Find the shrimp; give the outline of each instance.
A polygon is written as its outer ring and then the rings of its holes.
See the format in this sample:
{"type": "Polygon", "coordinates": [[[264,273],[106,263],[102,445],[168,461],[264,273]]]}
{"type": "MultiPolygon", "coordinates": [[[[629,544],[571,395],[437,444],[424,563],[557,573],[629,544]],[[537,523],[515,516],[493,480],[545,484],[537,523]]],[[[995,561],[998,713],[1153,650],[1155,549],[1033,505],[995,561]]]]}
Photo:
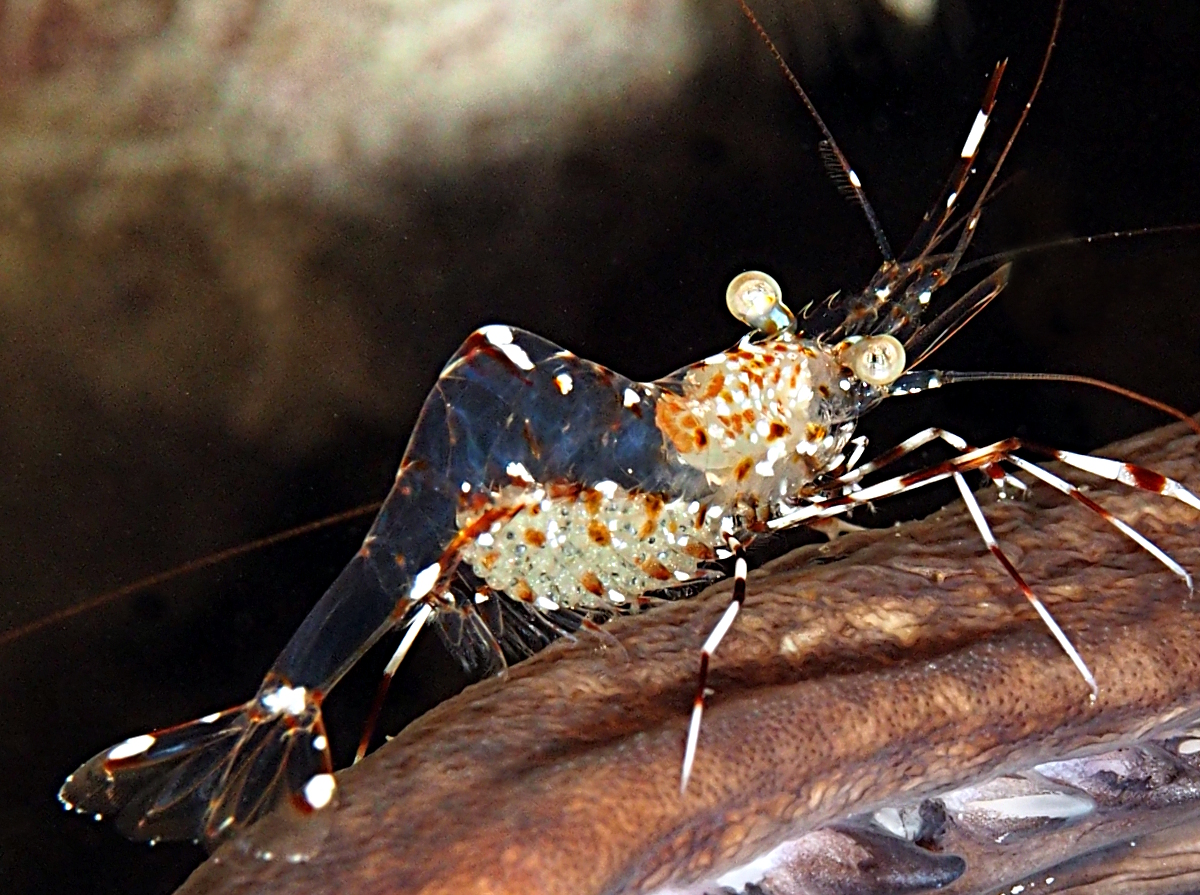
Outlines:
{"type": "Polygon", "coordinates": [[[390,493],[359,551],[333,582],[271,666],[251,700],[188,723],[133,737],[94,756],[67,779],[59,795],[65,806],[90,814],[113,815],[124,833],[141,840],[192,838],[215,844],[284,802],[307,814],[330,805],[337,789],[321,707],[329,691],[382,636],[396,629],[405,633],[384,675],[390,679],[424,626],[434,627],[464,664],[503,668],[505,648],[518,649],[532,635],[570,633],[564,612],[600,616],[645,610],[660,596],[695,587],[725,574],[719,562],[732,559],[736,584],[729,610],[701,648],[699,680],[680,773],[685,789],[699,742],[709,663],[745,598],[747,546],[777,530],[814,523],[869,502],[945,479],[956,484],[982,536],[1095,695],[1097,684],[1080,653],[1001,550],[963,476],[980,470],[1002,487],[1024,488],[1013,467],[1063,491],[1134,539],[1191,587],[1191,575],[1180,565],[1069,482],[1016,455],[1025,446],[1074,467],[1200,507],[1200,500],[1171,479],[1127,463],[1034,446],[1012,437],[978,449],[943,428],[927,428],[866,464],[854,430],[863,416],[886,399],[960,382],[1006,377],[915,369],[995,298],[1009,281],[1010,265],[1001,266],[927,321],[936,294],[958,271],[1006,156],[1044,79],[1063,10],[1060,3],[1042,67],[1026,106],[975,201],[959,212],[996,100],[1005,64],[997,65],[949,180],[905,252],[894,256],[856,174],[796,81],[792,81],[819,125],[834,169],[866,217],[885,261],[864,288],[840,294],[798,316],[788,308],[774,279],[754,271],[736,277],[727,291],[728,308],[750,330],[735,346],[650,382],[637,382],[517,327],[495,324],[476,330],[449,360],[423,405],[390,493]],[[959,452],[953,459],[917,472],[871,482],[867,477],[937,439],[959,452]]]}

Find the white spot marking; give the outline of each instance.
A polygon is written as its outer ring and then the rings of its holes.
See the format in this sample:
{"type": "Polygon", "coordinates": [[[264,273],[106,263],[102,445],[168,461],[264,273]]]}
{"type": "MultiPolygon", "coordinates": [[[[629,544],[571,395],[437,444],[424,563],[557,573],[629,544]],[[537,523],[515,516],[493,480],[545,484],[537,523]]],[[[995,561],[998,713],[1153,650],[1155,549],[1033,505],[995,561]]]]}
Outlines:
{"type": "Polygon", "coordinates": [[[549,598],[542,596],[538,596],[535,601],[535,605],[536,607],[545,611],[555,611],[560,608],[559,604],[549,598]]]}
{"type": "Polygon", "coordinates": [[[526,482],[531,484],[535,481],[525,466],[519,462],[510,462],[506,467],[506,472],[509,477],[526,482]]]}
{"type": "Polygon", "coordinates": [[[312,742],[312,747],[315,751],[324,752],[328,746],[328,739],[323,735],[318,735],[312,742]]]}
{"type": "Polygon", "coordinates": [[[294,716],[300,716],[305,711],[307,691],[303,686],[293,688],[288,686],[282,686],[266,693],[261,698],[262,705],[271,713],[282,713],[294,716]]]}
{"type": "Polygon", "coordinates": [[[479,545],[483,547],[490,547],[494,545],[494,536],[489,532],[481,533],[476,540],[479,545]]]}
{"type": "Polygon", "coordinates": [[[198,719],[200,723],[210,724],[216,721],[220,717],[221,713],[219,712],[214,712],[198,719]]]}
{"type": "Polygon", "coordinates": [[[573,387],[573,379],[568,373],[561,373],[553,378],[561,394],[566,395],[572,391],[573,387]]]}
{"type": "Polygon", "coordinates": [[[436,562],[417,573],[409,595],[411,601],[419,600],[431,592],[441,573],[440,563],[436,562]]]}
{"type": "Polygon", "coordinates": [[[322,773],[314,776],[306,783],[303,789],[303,794],[306,800],[313,809],[318,810],[322,809],[328,805],[332,799],[336,789],[336,783],[332,774],[322,773]]]}
{"type": "MultiPolygon", "coordinates": [[[[703,645],[702,652],[711,656],[731,626],[740,608],[740,604],[731,602],[703,645]]],[[[738,568],[744,578],[744,561],[739,557],[738,568]]]]}
{"type": "Polygon", "coordinates": [[[862,185],[861,181],[855,171],[852,169],[848,171],[848,178],[851,184],[857,189],[861,189],[862,185]]]}
{"type": "Polygon", "coordinates": [[[156,740],[155,736],[148,734],[143,734],[126,740],[111,749],[107,756],[108,760],[120,760],[130,758],[144,753],[152,747],[156,740]]]}
{"type": "Polygon", "coordinates": [[[627,598],[623,593],[615,590],[609,590],[608,595],[610,600],[615,604],[622,604],[626,602],[627,598]]]}
{"type": "Polygon", "coordinates": [[[609,480],[604,480],[597,483],[593,486],[595,490],[599,492],[607,499],[612,500],[619,486],[616,483],[609,480]]]}
{"type": "Polygon", "coordinates": [[[464,493],[469,493],[471,490],[471,486],[469,482],[463,481],[460,486],[460,490],[464,493]]]}
{"type": "Polygon", "coordinates": [[[488,602],[489,594],[478,590],[474,595],[474,602],[478,605],[488,602]]]}
{"type": "Polygon", "coordinates": [[[533,370],[535,366],[525,351],[519,346],[514,344],[500,346],[500,349],[511,362],[520,369],[528,371],[533,370]]]}
{"type": "Polygon", "coordinates": [[[970,158],[977,154],[978,147],[988,123],[988,116],[981,110],[979,110],[960,154],[962,158],[970,158]]]}
{"type": "Polygon", "coordinates": [[[489,343],[497,347],[502,347],[513,343],[513,335],[512,331],[508,326],[502,325],[488,325],[479,330],[489,343]]]}
{"type": "Polygon", "coordinates": [[[626,408],[630,408],[639,403],[641,399],[634,390],[630,388],[626,388],[623,395],[623,404],[626,408]]]}
{"type": "Polygon", "coordinates": [[[1180,743],[1177,750],[1179,754],[1185,756],[1200,753],[1200,739],[1188,739],[1180,743]]]}

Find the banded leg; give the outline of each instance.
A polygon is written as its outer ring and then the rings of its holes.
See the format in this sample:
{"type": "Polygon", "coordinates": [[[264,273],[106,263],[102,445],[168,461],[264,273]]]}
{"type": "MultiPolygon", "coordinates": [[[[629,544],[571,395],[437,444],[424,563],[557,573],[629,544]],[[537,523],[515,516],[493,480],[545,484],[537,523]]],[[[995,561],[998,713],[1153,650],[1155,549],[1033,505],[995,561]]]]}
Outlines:
{"type": "Polygon", "coordinates": [[[748,568],[741,545],[731,539],[731,546],[735,559],[733,595],[730,603],[702,647],[696,694],[694,698],[681,771],[680,786],[681,795],[685,793],[694,763],[705,702],[708,674],[711,657],[730,628],[744,603],[748,568]]]}
{"type": "Polygon", "coordinates": [[[1094,676],[1082,657],[1042,602],[1033,592],[999,546],[978,502],[961,473],[955,472],[953,477],[976,527],[989,550],[1018,586],[1025,598],[1034,609],[1090,688],[1092,702],[1098,695],[1098,688],[1094,676]]]}
{"type": "Polygon", "coordinates": [[[1096,513],[1148,552],[1184,581],[1191,594],[1193,583],[1191,575],[1171,557],[1126,523],[1118,519],[1067,481],[1016,455],[1015,451],[1024,447],[1086,472],[1142,490],[1170,497],[1200,511],[1200,499],[1178,482],[1153,471],[1131,463],[1052,449],[1010,438],[984,448],[970,449],[960,437],[933,427],[919,433],[873,461],[845,474],[830,484],[843,489],[840,495],[802,507],[768,523],[769,528],[777,529],[839,514],[865,502],[898,494],[953,477],[986,544],[1016,583],[1095,693],[1096,685],[1090,671],[1052,617],[999,549],[974,496],[966,486],[960,473],[983,469],[995,482],[1001,471],[999,464],[1006,462],[1028,472],[1096,513]],[[917,472],[892,478],[846,493],[844,481],[855,481],[936,439],[941,439],[964,452],[958,457],[917,472]]]}
{"type": "MultiPolygon", "coordinates": [[[[929,427],[915,434],[867,463],[856,467],[850,463],[847,472],[835,479],[832,484],[836,486],[853,486],[872,473],[891,464],[936,440],[942,440],[962,454],[974,450],[966,441],[959,436],[940,427],[929,427]]],[[[1008,485],[1022,492],[1027,491],[1027,486],[1018,479],[1006,473],[994,464],[982,467],[997,486],[1008,485]]]]}
{"type": "MultiPolygon", "coordinates": [[[[357,747],[354,763],[358,763],[366,755],[393,678],[423,627],[441,613],[453,612],[468,617],[474,635],[482,639],[484,648],[497,658],[500,669],[507,667],[504,649],[497,636],[511,643],[499,626],[503,624],[503,618],[496,622],[498,626],[495,632],[470,601],[458,605],[444,594],[435,592],[427,595],[408,622],[402,639],[383,671],[357,747]]],[[[536,613],[551,635],[575,640],[575,635],[545,614],[561,607],[547,598],[534,598],[531,593],[529,599],[519,601],[528,611],[536,613]]],[[[579,618],[579,627],[588,631],[597,637],[605,648],[612,647],[628,662],[628,653],[618,639],[589,618],[579,618]]],[[[474,603],[482,604],[490,600],[502,600],[507,598],[482,585],[474,589],[474,603]]],[[[531,653],[535,647],[524,647],[531,653]]]]}
{"type": "MultiPolygon", "coordinates": [[[[1048,448],[1014,438],[1005,439],[983,448],[969,448],[961,438],[943,430],[928,429],[878,458],[829,483],[833,487],[839,487],[848,481],[855,482],[863,476],[879,469],[921,446],[939,438],[964,451],[960,456],[922,470],[898,476],[823,500],[818,499],[768,522],[768,528],[776,531],[813,520],[838,515],[864,503],[893,496],[949,478],[956,472],[983,470],[1007,461],[1024,470],[1033,465],[1014,455],[1016,450],[1027,448],[1081,470],[1137,489],[1176,499],[1200,511],[1200,499],[1179,482],[1136,464],[1048,448]]],[[[1084,498],[1078,489],[1057,477],[1053,477],[1065,487],[1057,488],[1092,509],[1097,504],[1084,498]]],[[[1114,517],[1106,511],[1100,514],[1115,525],[1114,517]]],[[[1125,534],[1128,527],[1117,526],[1125,534]]]]}
{"type": "Polygon", "coordinates": [[[365,756],[376,727],[381,709],[395,673],[406,656],[417,636],[435,611],[434,606],[430,603],[426,602],[421,604],[409,623],[401,642],[383,670],[380,682],[365,723],[354,759],[355,765],[365,756]]]}
{"type": "MultiPolygon", "coordinates": [[[[1195,591],[1191,574],[1159,547],[1122,520],[1114,516],[1106,509],[1089,498],[1069,482],[1017,456],[1010,456],[1007,461],[1059,491],[1071,497],[1084,506],[1104,519],[1152,555],[1186,583],[1190,595],[1195,591]]],[[[1184,489],[1183,493],[1193,496],[1184,489]]]]}
{"type": "MultiPolygon", "coordinates": [[[[769,528],[777,529],[845,512],[857,504],[902,493],[946,478],[954,473],[982,469],[996,481],[1000,462],[1007,462],[1031,474],[1082,504],[1146,550],[1186,583],[1191,594],[1193,586],[1192,576],[1163,551],[1138,532],[1082,493],[1075,485],[1014,454],[1017,449],[1028,448],[1078,469],[1131,487],[1173,498],[1200,511],[1200,499],[1178,482],[1153,471],[1131,463],[1053,449],[1011,438],[980,449],[972,449],[959,437],[943,430],[931,428],[923,431],[875,460],[858,468],[854,473],[872,472],[925,444],[939,438],[964,452],[960,457],[915,473],[890,479],[826,501],[806,506],[768,523],[769,528]]],[[[832,484],[839,485],[849,476],[843,476],[832,484]]],[[[1003,474],[1014,482],[1020,481],[1003,474]]]]}
{"type": "Polygon", "coordinates": [[[385,666],[363,728],[353,762],[357,764],[366,755],[394,676],[424,627],[429,621],[441,617],[444,622],[447,614],[454,613],[465,618],[472,636],[479,638],[481,648],[489,654],[501,671],[507,666],[503,649],[495,634],[469,602],[461,606],[456,603],[451,588],[459,573],[457,569],[445,577],[440,577],[419,599],[415,611],[410,603],[404,615],[396,621],[405,628],[402,640],[385,666]]]}
{"type": "Polygon", "coordinates": [[[1179,482],[1154,471],[1128,462],[1049,448],[1034,443],[1017,441],[1017,447],[1009,450],[1025,447],[1088,473],[1140,490],[1156,493],[1182,502],[1200,511],[1200,499],[1179,482]]]}

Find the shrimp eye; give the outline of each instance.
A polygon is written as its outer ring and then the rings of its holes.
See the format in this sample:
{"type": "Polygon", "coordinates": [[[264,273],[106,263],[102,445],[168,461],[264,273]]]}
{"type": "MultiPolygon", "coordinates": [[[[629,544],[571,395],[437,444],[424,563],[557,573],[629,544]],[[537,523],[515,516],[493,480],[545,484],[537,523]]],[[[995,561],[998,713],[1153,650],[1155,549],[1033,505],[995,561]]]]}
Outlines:
{"type": "Polygon", "coordinates": [[[794,325],[794,316],[784,303],[780,286],[770,275],[756,271],[747,271],[734,278],[729,284],[726,295],[727,307],[733,316],[753,329],[771,336],[794,325]]]}
{"type": "Polygon", "coordinates": [[[849,367],[858,379],[872,386],[886,386],[896,380],[905,370],[906,357],[903,345],[892,335],[879,335],[866,337],[845,346],[840,353],[842,363],[849,367]]]}

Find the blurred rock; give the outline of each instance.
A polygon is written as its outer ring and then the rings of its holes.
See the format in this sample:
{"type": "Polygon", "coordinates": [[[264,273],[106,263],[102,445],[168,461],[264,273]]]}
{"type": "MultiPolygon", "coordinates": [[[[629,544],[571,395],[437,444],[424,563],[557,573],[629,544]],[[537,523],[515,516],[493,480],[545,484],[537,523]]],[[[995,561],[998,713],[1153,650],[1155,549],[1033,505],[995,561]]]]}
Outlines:
{"type": "Polygon", "coordinates": [[[450,171],[511,158],[531,146],[566,145],[588,118],[617,105],[660,102],[699,60],[698,22],[678,0],[559,0],[551,3],[516,0],[357,0],[332,5],[309,1],[187,0],[177,2],[29,0],[6,5],[2,44],[6,115],[11,117],[3,146],[6,178],[84,170],[101,181],[186,173],[250,184],[259,194],[316,197],[343,203],[370,200],[376,187],[401,173],[450,171]]]}

